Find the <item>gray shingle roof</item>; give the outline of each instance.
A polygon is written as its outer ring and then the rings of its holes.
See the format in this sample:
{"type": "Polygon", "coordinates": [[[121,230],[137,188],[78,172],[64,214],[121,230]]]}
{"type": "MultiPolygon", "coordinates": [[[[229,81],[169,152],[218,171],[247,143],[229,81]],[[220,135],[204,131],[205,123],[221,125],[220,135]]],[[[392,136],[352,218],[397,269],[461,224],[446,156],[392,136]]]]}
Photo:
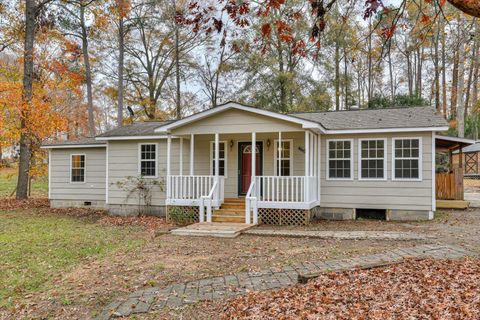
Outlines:
{"type": "Polygon", "coordinates": [[[407,128],[408,127],[420,128],[431,127],[444,127],[448,125],[442,116],[436,113],[434,109],[430,107],[401,107],[397,108],[377,109],[366,109],[343,111],[313,112],[309,113],[293,113],[292,116],[319,123],[328,130],[344,130],[367,129],[407,128]]]}
{"type": "Polygon", "coordinates": [[[149,121],[147,122],[138,122],[111,130],[97,136],[98,137],[110,137],[133,136],[148,136],[163,135],[160,133],[155,133],[154,130],[159,127],[169,123],[173,121],[149,121]]]}
{"type": "Polygon", "coordinates": [[[480,150],[480,142],[478,142],[474,144],[466,147],[461,150],[465,153],[474,152],[479,152],[480,150]]]}
{"type": "Polygon", "coordinates": [[[80,138],[62,141],[49,142],[42,144],[43,147],[56,146],[67,146],[88,145],[105,145],[105,141],[98,141],[93,137],[87,137],[85,138],[80,138]]]}

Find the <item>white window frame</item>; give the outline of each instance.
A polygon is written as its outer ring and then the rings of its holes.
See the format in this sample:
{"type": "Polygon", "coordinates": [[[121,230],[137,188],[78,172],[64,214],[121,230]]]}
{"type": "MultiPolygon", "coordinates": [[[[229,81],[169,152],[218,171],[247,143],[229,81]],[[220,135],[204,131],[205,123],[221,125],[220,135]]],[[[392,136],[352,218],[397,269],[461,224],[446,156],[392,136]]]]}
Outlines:
{"type": "Polygon", "coordinates": [[[75,154],[70,154],[70,168],[69,172],[70,178],[70,183],[73,184],[85,184],[87,179],[87,158],[85,153],[79,154],[81,153],[73,153],[75,154]],[[72,168],[73,160],[73,156],[84,156],[84,181],[72,181],[72,172],[73,166],[72,168]]]}
{"type": "MultiPolygon", "coordinates": [[[[219,162],[224,159],[224,173],[223,177],[227,178],[228,176],[228,146],[227,141],[219,141],[219,145],[223,143],[224,145],[224,158],[219,158],[219,162]]],[[[210,171],[210,175],[214,175],[213,172],[213,165],[214,157],[213,153],[215,142],[216,141],[210,141],[210,146],[209,151],[210,157],[209,155],[210,161],[210,165],[209,163],[210,171]]],[[[221,175],[219,174],[219,176],[223,176],[221,175]]]]}
{"type": "Polygon", "coordinates": [[[138,146],[138,176],[141,176],[141,162],[142,162],[141,153],[142,146],[147,145],[153,145],[157,146],[155,148],[155,175],[153,176],[142,176],[144,178],[149,178],[153,179],[158,178],[158,173],[159,169],[158,166],[159,148],[159,144],[157,143],[139,143],[138,146]]]}
{"type": "Polygon", "coordinates": [[[388,174],[387,165],[387,153],[388,149],[387,140],[386,138],[361,138],[363,139],[358,139],[358,180],[371,181],[383,181],[387,180],[387,172],[388,174]],[[384,151],[383,162],[383,173],[384,177],[382,178],[363,178],[362,175],[362,160],[379,160],[382,158],[369,158],[363,159],[362,156],[362,142],[364,142],[365,141],[382,141],[384,142],[384,146],[383,151],[384,151]]]}
{"type": "Polygon", "coordinates": [[[354,139],[327,139],[326,142],[326,180],[333,180],[350,181],[354,180],[354,149],[355,151],[354,143],[354,139]],[[329,154],[329,142],[336,142],[338,141],[350,141],[351,146],[350,155],[350,167],[351,173],[350,178],[334,178],[336,177],[331,178],[329,172],[329,161],[331,160],[329,154]]]}
{"type": "MultiPolygon", "coordinates": [[[[290,176],[294,176],[293,173],[293,139],[281,139],[282,143],[285,142],[289,142],[290,144],[290,153],[288,158],[281,158],[281,160],[290,160],[290,176]]],[[[278,143],[279,139],[274,139],[274,176],[281,176],[278,173],[277,169],[278,163],[278,143]]]]}
{"type": "MultiPolygon", "coordinates": [[[[395,137],[393,138],[392,139],[392,180],[395,181],[423,181],[423,146],[422,137],[395,137]],[[419,143],[419,154],[418,159],[419,163],[418,167],[419,173],[419,177],[417,178],[396,178],[395,175],[395,162],[396,158],[395,155],[395,141],[400,140],[412,140],[414,139],[418,139],[419,143]]],[[[407,160],[411,159],[416,159],[418,158],[411,157],[409,158],[397,158],[400,159],[407,160]]],[[[431,155],[434,156],[436,155],[431,155]]]]}

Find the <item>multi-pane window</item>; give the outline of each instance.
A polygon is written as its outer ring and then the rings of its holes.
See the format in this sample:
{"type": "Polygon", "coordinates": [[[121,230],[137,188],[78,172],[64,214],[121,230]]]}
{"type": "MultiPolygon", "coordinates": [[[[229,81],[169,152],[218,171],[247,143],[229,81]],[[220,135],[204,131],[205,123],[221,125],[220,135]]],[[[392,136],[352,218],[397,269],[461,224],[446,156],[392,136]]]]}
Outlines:
{"type": "Polygon", "coordinates": [[[384,139],[372,139],[370,140],[360,140],[360,162],[359,167],[360,175],[360,179],[382,179],[386,178],[385,174],[386,164],[385,152],[386,144],[384,139]]]}
{"type": "Polygon", "coordinates": [[[275,174],[278,176],[291,176],[292,156],[292,140],[282,140],[280,148],[279,150],[279,142],[277,139],[275,142],[275,174]]]}
{"type": "MultiPolygon", "coordinates": [[[[226,143],[225,141],[221,141],[220,143],[219,141],[219,175],[221,176],[225,176],[226,170],[226,143]]],[[[215,165],[215,143],[211,142],[210,148],[211,160],[211,164],[210,171],[212,175],[215,175],[216,170],[215,165]]]]}
{"type": "Polygon", "coordinates": [[[143,177],[156,177],[157,171],[157,144],[140,144],[140,175],[143,177]]]}
{"type": "Polygon", "coordinates": [[[85,182],[85,155],[71,155],[71,182],[85,182]]]}
{"type": "Polygon", "coordinates": [[[393,169],[394,179],[398,179],[401,180],[405,179],[407,180],[411,179],[415,180],[417,179],[421,179],[421,165],[420,161],[421,147],[421,143],[419,138],[394,138],[393,141],[393,162],[394,166],[393,169]]]}
{"type": "Polygon", "coordinates": [[[327,144],[328,166],[327,172],[328,174],[328,178],[335,179],[352,179],[352,156],[353,158],[352,150],[353,140],[329,140],[327,144]]]}

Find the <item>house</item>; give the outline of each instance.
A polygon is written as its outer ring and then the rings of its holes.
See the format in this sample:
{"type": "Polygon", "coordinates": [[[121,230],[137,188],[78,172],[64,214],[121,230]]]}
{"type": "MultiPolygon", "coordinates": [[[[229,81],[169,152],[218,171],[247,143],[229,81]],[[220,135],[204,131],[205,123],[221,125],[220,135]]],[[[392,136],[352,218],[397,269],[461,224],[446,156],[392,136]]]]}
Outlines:
{"type": "Polygon", "coordinates": [[[235,221],[248,223],[307,224],[313,216],[330,219],[354,219],[366,209],[381,211],[387,220],[431,220],[436,207],[435,190],[435,142],[436,132],[447,130],[447,122],[431,108],[419,107],[283,114],[263,110],[233,102],[225,104],[176,121],[136,123],[114,129],[92,138],[43,145],[49,152],[49,196],[52,207],[88,206],[107,208],[111,214],[122,215],[134,214],[147,205],[140,197],[121,187],[126,178],[142,176],[145,181],[163,182],[151,185],[151,199],[147,202],[150,214],[164,215],[173,210],[191,211],[199,221],[235,221]]]}

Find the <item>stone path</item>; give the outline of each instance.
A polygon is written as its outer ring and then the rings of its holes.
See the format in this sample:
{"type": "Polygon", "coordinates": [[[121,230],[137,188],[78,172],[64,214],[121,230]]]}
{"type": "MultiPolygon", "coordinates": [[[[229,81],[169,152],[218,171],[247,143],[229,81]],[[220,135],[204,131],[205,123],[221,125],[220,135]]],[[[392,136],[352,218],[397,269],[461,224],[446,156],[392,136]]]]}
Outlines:
{"type": "Polygon", "coordinates": [[[423,245],[414,247],[395,249],[384,253],[334,260],[305,262],[277,269],[276,268],[266,269],[259,272],[243,273],[210,278],[184,283],[174,284],[164,288],[151,287],[134,292],[125,299],[114,302],[106,306],[96,319],[101,320],[106,320],[117,317],[127,317],[134,314],[143,313],[167,307],[176,307],[200,301],[218,299],[245,294],[250,291],[260,291],[291,286],[298,283],[298,276],[318,272],[339,271],[352,269],[364,266],[370,266],[398,262],[406,258],[417,258],[456,259],[470,254],[466,250],[452,245],[423,245]]]}
{"type": "Polygon", "coordinates": [[[304,230],[283,230],[263,229],[256,228],[243,231],[243,234],[247,234],[259,236],[271,236],[294,237],[307,237],[325,239],[354,240],[363,240],[367,239],[374,240],[402,240],[406,241],[411,240],[424,240],[437,238],[434,236],[421,234],[410,232],[400,232],[378,231],[326,231],[304,230]]]}

